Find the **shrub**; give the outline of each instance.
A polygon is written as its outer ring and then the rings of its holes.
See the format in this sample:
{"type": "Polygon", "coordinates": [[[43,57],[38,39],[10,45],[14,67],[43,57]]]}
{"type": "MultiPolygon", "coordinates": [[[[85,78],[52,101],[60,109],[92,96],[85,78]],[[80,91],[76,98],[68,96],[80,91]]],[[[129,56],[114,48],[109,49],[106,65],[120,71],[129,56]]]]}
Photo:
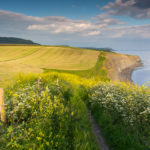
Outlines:
{"type": "Polygon", "coordinates": [[[89,104],[93,114],[94,114],[97,121],[102,128],[104,133],[107,137],[109,143],[115,150],[126,149],[140,149],[138,150],[146,149],[150,148],[150,142],[148,137],[150,136],[150,126],[149,128],[150,122],[150,93],[148,88],[143,86],[144,87],[140,87],[129,84],[121,83],[101,83],[92,88],[89,95],[89,104]]]}

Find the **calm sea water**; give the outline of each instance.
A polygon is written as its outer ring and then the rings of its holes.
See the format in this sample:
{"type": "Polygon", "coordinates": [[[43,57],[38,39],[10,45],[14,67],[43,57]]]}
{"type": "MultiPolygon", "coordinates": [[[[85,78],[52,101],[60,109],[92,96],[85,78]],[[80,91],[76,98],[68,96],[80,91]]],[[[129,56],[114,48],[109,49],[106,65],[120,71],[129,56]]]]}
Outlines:
{"type": "Polygon", "coordinates": [[[121,51],[117,51],[117,52],[125,54],[136,55],[137,55],[141,58],[143,65],[142,67],[137,67],[133,72],[131,78],[133,82],[139,85],[148,84],[146,85],[150,86],[150,49],[149,51],[147,50],[139,50],[137,51],[133,50],[129,50],[123,51],[125,50],[119,50],[121,51]]]}

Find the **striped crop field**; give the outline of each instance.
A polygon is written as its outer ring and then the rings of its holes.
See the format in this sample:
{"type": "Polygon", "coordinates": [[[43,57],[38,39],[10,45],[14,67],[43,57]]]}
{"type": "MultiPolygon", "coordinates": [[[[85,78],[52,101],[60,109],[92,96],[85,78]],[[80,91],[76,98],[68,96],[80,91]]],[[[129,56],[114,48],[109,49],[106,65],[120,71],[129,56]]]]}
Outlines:
{"type": "Polygon", "coordinates": [[[0,80],[10,77],[10,75],[15,73],[22,72],[26,73],[30,72],[35,73],[39,73],[43,72],[43,69],[48,69],[67,70],[86,70],[91,68],[94,67],[98,59],[99,53],[101,52],[91,50],[87,50],[78,48],[58,46],[0,46],[0,80]]]}

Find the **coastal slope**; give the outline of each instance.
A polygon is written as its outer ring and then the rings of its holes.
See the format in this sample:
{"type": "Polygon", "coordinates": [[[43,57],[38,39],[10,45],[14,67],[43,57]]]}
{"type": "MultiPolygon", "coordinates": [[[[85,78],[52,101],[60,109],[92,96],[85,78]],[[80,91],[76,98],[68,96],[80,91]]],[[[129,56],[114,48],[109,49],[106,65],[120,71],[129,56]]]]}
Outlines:
{"type": "Polygon", "coordinates": [[[106,67],[108,73],[108,77],[113,81],[130,82],[131,82],[131,74],[133,70],[137,67],[142,65],[141,60],[139,56],[129,55],[122,54],[116,53],[106,53],[104,54],[106,59],[105,63],[105,67],[106,67]]]}
{"type": "Polygon", "coordinates": [[[25,73],[31,72],[34,73],[42,73],[45,69],[49,70],[53,70],[61,72],[65,71],[65,72],[77,74],[86,77],[100,76],[107,77],[114,81],[125,81],[123,82],[131,81],[130,78],[131,73],[135,67],[142,65],[140,59],[138,56],[134,56],[109,52],[103,52],[92,50],[87,50],[80,48],[69,47],[59,46],[44,46],[38,45],[30,46],[26,45],[22,46],[14,46],[10,45],[4,46],[0,45],[0,81],[5,78],[9,78],[12,74],[20,72],[25,73]],[[104,60],[104,65],[103,63],[104,60]]]}

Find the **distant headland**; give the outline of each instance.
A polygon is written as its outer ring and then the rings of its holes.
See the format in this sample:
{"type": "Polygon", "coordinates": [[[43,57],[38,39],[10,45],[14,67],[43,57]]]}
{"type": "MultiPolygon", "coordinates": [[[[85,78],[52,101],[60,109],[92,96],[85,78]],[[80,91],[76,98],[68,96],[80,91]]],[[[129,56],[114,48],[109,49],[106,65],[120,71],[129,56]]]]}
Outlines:
{"type": "Polygon", "coordinates": [[[0,37],[0,43],[1,45],[10,44],[21,44],[34,45],[39,45],[39,44],[34,42],[30,40],[20,38],[12,37],[0,37]]]}

